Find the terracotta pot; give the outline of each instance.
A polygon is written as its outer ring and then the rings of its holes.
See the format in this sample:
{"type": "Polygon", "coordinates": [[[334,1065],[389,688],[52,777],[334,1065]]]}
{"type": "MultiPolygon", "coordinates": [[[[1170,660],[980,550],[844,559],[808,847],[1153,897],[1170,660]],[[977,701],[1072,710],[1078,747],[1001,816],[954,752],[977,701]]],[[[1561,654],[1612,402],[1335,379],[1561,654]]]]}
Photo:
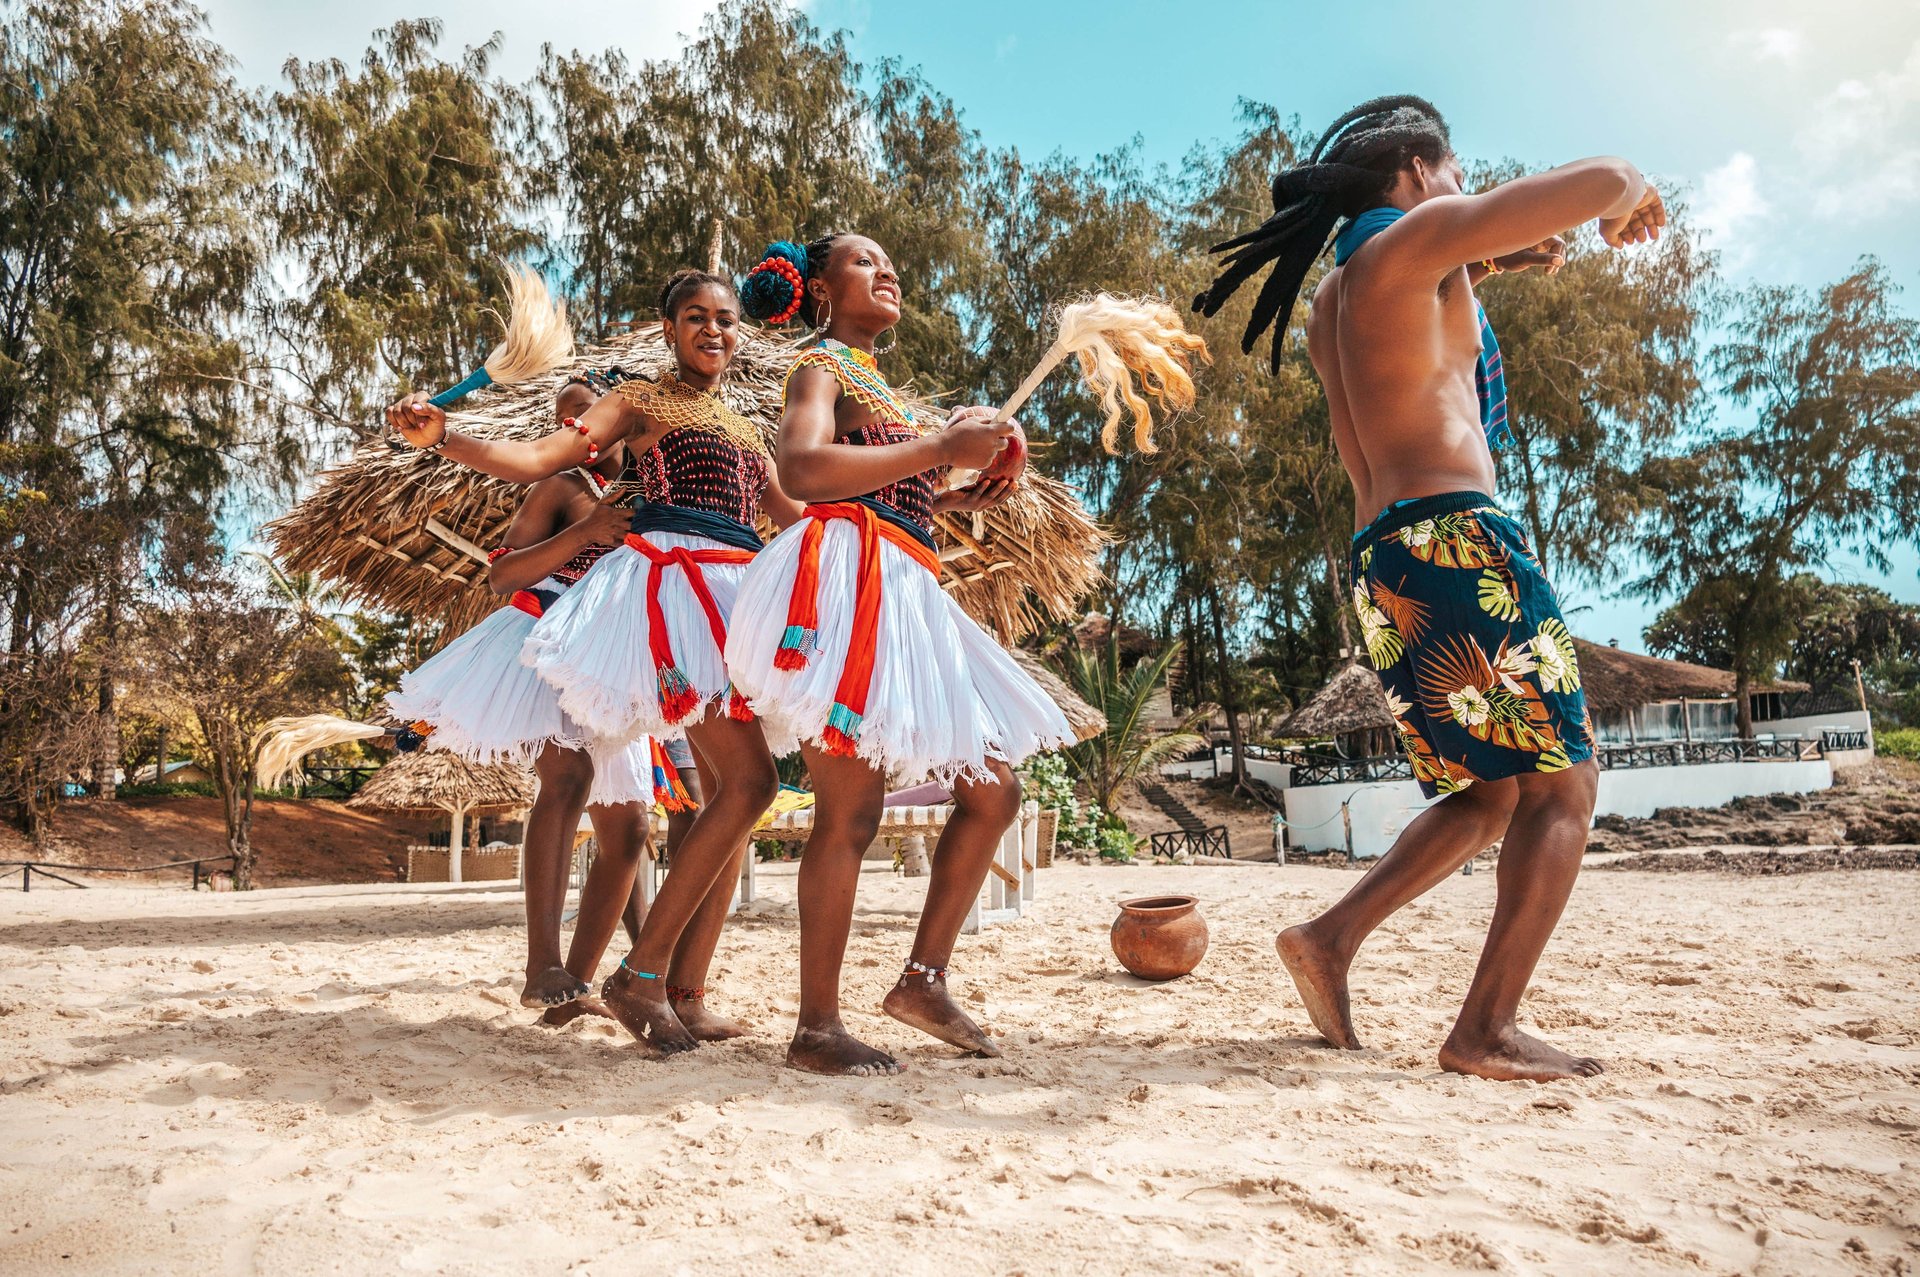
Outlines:
{"type": "Polygon", "coordinates": [[[1115,956],[1132,974],[1147,980],[1167,980],[1186,975],[1198,965],[1207,950],[1209,937],[1206,923],[1197,910],[1197,899],[1190,896],[1160,896],[1121,901],[1119,914],[1111,928],[1110,937],[1115,956]]]}

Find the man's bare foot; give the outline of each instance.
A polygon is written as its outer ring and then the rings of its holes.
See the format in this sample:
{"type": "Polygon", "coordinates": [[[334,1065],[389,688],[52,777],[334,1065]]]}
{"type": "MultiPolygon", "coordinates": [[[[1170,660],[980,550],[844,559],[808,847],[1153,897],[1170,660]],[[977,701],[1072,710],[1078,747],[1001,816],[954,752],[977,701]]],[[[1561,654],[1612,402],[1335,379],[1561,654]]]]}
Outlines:
{"type": "Polygon", "coordinates": [[[521,1006],[537,1009],[555,1007],[571,1002],[580,997],[591,993],[591,987],[561,967],[555,966],[529,975],[520,997],[521,1006]]]}
{"type": "Polygon", "coordinates": [[[723,1041],[744,1036],[749,1032],[744,1026],[714,1012],[705,1005],[704,996],[674,998],[671,1002],[675,1015],[693,1038],[701,1042],[723,1041]]]}
{"type": "Polygon", "coordinates": [[[1504,1081],[1519,1080],[1546,1081],[1597,1076],[1604,1068],[1596,1059],[1574,1056],[1509,1026],[1487,1038],[1472,1037],[1456,1027],[1439,1053],[1439,1064],[1446,1071],[1504,1081]]]}
{"type": "Polygon", "coordinates": [[[982,1057],[999,1058],[1002,1053],[997,1044],[952,1001],[943,976],[930,982],[923,974],[909,973],[902,976],[883,1001],[883,1010],[893,1018],[960,1049],[982,1057]]]}
{"type": "Polygon", "coordinates": [[[613,1018],[611,1010],[596,996],[590,993],[571,1002],[548,1009],[537,1022],[546,1027],[561,1027],[582,1016],[613,1018]]]}
{"type": "Polygon", "coordinates": [[[635,1038],[665,1054],[671,1055],[694,1049],[697,1044],[673,1012],[660,980],[643,980],[633,975],[623,967],[607,979],[602,986],[602,997],[610,1012],[635,1038]]]}
{"type": "Polygon", "coordinates": [[[888,1076],[902,1073],[902,1067],[891,1055],[858,1041],[839,1024],[823,1028],[797,1028],[789,1047],[786,1063],[792,1068],[822,1074],[842,1076],[888,1076]]]}
{"type": "Polygon", "coordinates": [[[1356,1050],[1362,1047],[1352,1025],[1347,977],[1349,960],[1342,958],[1315,938],[1308,924],[1285,929],[1276,939],[1276,949],[1292,978],[1314,1026],[1331,1045],[1342,1050],[1356,1050]]]}

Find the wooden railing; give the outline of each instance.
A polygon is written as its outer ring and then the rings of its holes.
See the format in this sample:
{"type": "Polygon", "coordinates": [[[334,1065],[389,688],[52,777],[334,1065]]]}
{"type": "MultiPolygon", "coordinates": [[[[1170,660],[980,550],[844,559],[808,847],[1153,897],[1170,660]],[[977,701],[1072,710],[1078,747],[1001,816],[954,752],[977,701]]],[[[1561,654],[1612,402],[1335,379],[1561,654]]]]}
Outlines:
{"type": "Polygon", "coordinates": [[[63,870],[71,872],[141,874],[188,866],[192,866],[192,889],[198,890],[203,879],[211,877],[202,867],[207,865],[226,864],[230,871],[237,866],[237,858],[231,854],[136,867],[123,867],[73,864],[39,861],[0,861],[0,876],[10,874],[16,867],[20,871],[22,892],[30,891],[32,878],[35,873],[71,887],[85,889],[88,885],[52,871],[63,870]]]}
{"type": "MultiPolygon", "coordinates": [[[[1820,739],[1786,738],[1751,740],[1678,741],[1635,745],[1601,745],[1594,753],[1601,769],[1620,770],[1735,762],[1808,760],[1821,757],[1826,750],[1866,749],[1865,732],[1825,732],[1820,739]]],[[[1285,758],[1294,765],[1289,784],[1298,787],[1342,783],[1360,783],[1413,779],[1411,766],[1402,754],[1349,759],[1308,751],[1290,751],[1285,758]]]]}

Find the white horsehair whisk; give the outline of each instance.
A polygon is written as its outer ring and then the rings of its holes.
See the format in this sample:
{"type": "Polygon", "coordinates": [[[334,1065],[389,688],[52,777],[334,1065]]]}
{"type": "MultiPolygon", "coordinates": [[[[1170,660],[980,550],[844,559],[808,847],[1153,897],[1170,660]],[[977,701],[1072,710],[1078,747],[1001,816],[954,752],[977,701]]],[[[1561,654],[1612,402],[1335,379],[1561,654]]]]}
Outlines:
{"type": "MultiPolygon", "coordinates": [[[[488,355],[482,365],[458,383],[432,396],[428,402],[443,409],[490,385],[512,385],[538,377],[566,363],[574,354],[574,339],[564,303],[552,297],[542,275],[530,267],[513,263],[507,267],[510,289],[510,306],[502,340],[488,355]]],[[[401,441],[389,438],[389,446],[406,446],[401,441]]]]}
{"type": "Polygon", "coordinates": [[[1052,371],[1070,356],[1078,360],[1083,383],[1100,401],[1107,416],[1100,437],[1107,452],[1116,453],[1118,432],[1123,416],[1131,412],[1135,445],[1143,452],[1156,452],[1149,399],[1157,400],[1165,411],[1182,412],[1194,405],[1193,359],[1211,362],[1204,339],[1187,331],[1173,307],[1157,299],[1124,297],[1101,292],[1061,307],[1055,314],[1055,341],[995,417],[998,422],[1010,419],[1052,371]]]}

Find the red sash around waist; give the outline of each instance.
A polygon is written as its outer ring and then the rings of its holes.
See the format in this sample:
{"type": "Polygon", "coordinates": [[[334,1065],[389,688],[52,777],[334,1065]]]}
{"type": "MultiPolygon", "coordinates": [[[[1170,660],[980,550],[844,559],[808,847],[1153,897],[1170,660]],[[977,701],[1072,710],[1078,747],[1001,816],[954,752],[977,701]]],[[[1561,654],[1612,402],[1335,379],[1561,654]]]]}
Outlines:
{"type": "MultiPolygon", "coordinates": [[[[624,544],[648,558],[650,565],[646,589],[646,605],[651,655],[657,671],[659,699],[665,722],[678,723],[696,708],[700,699],[683,672],[678,669],[660,601],[660,591],[664,570],[670,565],[680,567],[706,615],[717,650],[725,651],[726,627],[701,568],[703,564],[744,564],[753,561],[753,551],[733,548],[660,548],[638,533],[628,533],[624,544]]],[[[734,718],[749,722],[753,716],[745,701],[729,687],[727,713],[734,718]]]]}
{"type": "Polygon", "coordinates": [[[854,756],[868,698],[876,653],[877,627],[883,596],[880,543],[884,539],[902,550],[937,577],[941,566],[935,553],[922,542],[876,513],[873,507],[852,501],[808,505],[803,513],[812,520],[803,533],[786,626],[773,663],[782,670],[802,670],[818,647],[818,600],[820,547],[827,522],[844,518],[857,526],[860,542],[852,633],[823,740],[829,754],[854,756]]]}

